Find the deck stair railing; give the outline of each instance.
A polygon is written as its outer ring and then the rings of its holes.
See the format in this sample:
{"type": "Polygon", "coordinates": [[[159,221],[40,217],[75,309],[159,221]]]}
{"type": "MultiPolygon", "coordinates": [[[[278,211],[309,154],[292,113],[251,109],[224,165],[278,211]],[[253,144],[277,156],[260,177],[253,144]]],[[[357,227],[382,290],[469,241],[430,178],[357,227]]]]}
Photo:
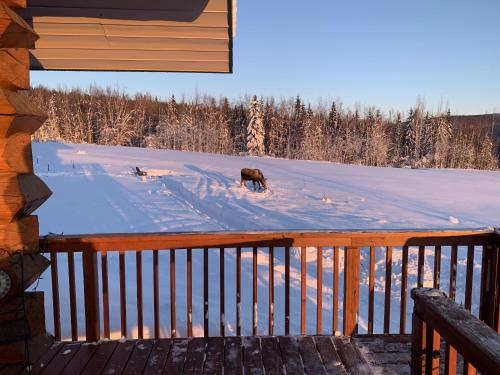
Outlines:
{"type": "Polygon", "coordinates": [[[57,339],[96,341],[102,338],[110,338],[113,328],[119,327],[120,336],[131,338],[194,336],[193,326],[202,327],[203,336],[299,334],[320,334],[393,333],[408,334],[410,322],[406,314],[412,311],[408,290],[415,286],[447,287],[450,297],[455,299],[457,279],[464,285],[465,308],[470,309],[473,294],[479,292],[473,286],[481,280],[481,301],[478,307],[480,318],[494,324],[498,311],[491,299],[491,286],[500,279],[492,267],[499,250],[495,246],[498,235],[490,230],[469,231],[359,232],[267,232],[123,234],[53,236],[41,238],[41,248],[50,258],[53,331],[57,339]],[[203,322],[193,322],[193,290],[199,291],[200,285],[192,285],[196,277],[202,280],[203,322]],[[110,314],[110,295],[116,288],[109,285],[118,285],[119,315],[110,314]],[[70,332],[61,332],[61,310],[69,310],[70,332]],[[234,330],[229,330],[227,309],[235,310],[234,330]],[[77,301],[84,301],[85,321],[79,321],[77,301]],[[70,303],[61,305],[60,289],[68,290],[70,303]],[[118,257],[117,272],[111,273],[107,260],[118,257]],[[201,260],[201,269],[193,278],[194,258],[201,260]],[[134,283],[135,294],[133,304],[126,288],[134,283]],[[152,323],[145,329],[145,312],[153,315],[152,323]],[[176,284],[185,274],[185,286],[181,292],[176,284]],[[478,275],[477,264],[493,272],[478,275]],[[78,288],[78,279],[75,275],[80,272],[83,276],[83,288],[78,288]],[[375,298],[383,300],[383,312],[375,306],[375,298]],[[130,257],[135,260],[135,272],[130,272],[130,257]],[[259,294],[263,282],[265,287],[265,300],[259,294]],[[242,311],[242,304],[251,305],[250,311],[242,311]],[[132,334],[130,318],[138,317],[132,324],[136,328],[132,334]],[[218,290],[215,301],[212,292],[215,283],[218,290]],[[291,303],[292,294],[299,300],[298,304],[291,303]],[[465,267],[465,271],[457,275],[457,267],[465,267]],[[109,275],[117,274],[117,280],[110,280],[109,275]],[[208,275],[216,268],[216,278],[208,275]],[[178,328],[177,320],[183,323],[182,331],[178,328]],[[279,333],[275,324],[282,321],[279,333]],[[153,283],[144,282],[147,276],[153,283]],[[360,298],[367,302],[360,306],[360,298]],[[215,315],[213,302],[218,307],[215,315]],[[330,310],[325,314],[324,304],[330,310]],[[163,280],[168,272],[168,280],[163,280]]]}
{"type": "MultiPolygon", "coordinates": [[[[467,293],[465,302],[462,306],[456,305],[454,289],[450,288],[448,296],[441,290],[426,288],[417,288],[412,290],[411,295],[414,302],[414,309],[412,319],[412,355],[411,366],[413,374],[454,374],[459,373],[471,375],[478,371],[483,374],[500,374],[500,235],[497,231],[493,236],[493,241],[485,247],[482,254],[480,288],[480,308],[478,318],[470,313],[471,307],[471,300],[467,293]]],[[[468,291],[471,287],[471,281],[465,286],[468,291]]]]}
{"type": "Polygon", "coordinates": [[[415,302],[413,317],[412,350],[412,360],[411,366],[413,374],[439,374],[443,369],[445,374],[475,374],[477,369],[483,374],[500,374],[500,335],[484,322],[475,317],[466,310],[449,299],[443,291],[427,288],[417,288],[412,290],[411,295],[415,302]],[[457,354],[461,355],[463,361],[457,361],[457,354]],[[459,362],[463,371],[457,372],[459,362]],[[442,342],[446,343],[443,351],[442,342]]]}

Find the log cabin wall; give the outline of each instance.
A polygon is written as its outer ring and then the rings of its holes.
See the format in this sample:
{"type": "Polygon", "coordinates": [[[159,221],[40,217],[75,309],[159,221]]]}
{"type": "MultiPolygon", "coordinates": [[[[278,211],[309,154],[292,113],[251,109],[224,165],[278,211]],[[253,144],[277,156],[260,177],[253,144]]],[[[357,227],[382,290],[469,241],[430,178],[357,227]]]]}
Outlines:
{"type": "Polygon", "coordinates": [[[20,13],[29,25],[30,24],[40,37],[35,43],[35,48],[31,50],[31,68],[38,70],[86,70],[206,72],[232,73],[233,4],[235,0],[74,0],[28,0],[28,8],[20,13]]]}
{"type": "Polygon", "coordinates": [[[18,9],[26,6],[25,0],[0,0],[0,277],[4,287],[0,294],[0,363],[20,363],[35,357],[51,343],[51,338],[45,333],[44,304],[43,292],[24,292],[49,265],[49,261],[38,252],[38,218],[30,214],[51,196],[51,191],[33,172],[31,144],[31,135],[46,121],[46,116],[29,102],[20,91],[29,89],[29,50],[38,37],[32,29],[17,13],[18,9]]]}

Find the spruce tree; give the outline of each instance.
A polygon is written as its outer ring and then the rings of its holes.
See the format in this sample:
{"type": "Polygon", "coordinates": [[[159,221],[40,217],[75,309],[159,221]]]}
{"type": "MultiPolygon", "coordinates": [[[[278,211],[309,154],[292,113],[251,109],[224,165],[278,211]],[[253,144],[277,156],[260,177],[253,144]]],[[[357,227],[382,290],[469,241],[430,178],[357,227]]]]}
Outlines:
{"type": "Polygon", "coordinates": [[[250,119],[247,128],[247,152],[251,155],[260,156],[264,155],[264,135],[265,137],[264,128],[262,108],[262,103],[258,101],[256,96],[253,96],[250,104],[249,115],[250,119]]]}

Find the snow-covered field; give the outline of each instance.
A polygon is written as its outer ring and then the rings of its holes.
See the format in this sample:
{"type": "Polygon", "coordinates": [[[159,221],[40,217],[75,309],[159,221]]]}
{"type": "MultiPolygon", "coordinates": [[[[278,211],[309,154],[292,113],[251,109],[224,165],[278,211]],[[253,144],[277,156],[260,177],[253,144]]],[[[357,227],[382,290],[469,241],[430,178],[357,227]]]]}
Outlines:
{"type": "MultiPolygon", "coordinates": [[[[377,168],[305,161],[294,161],[270,158],[236,157],[198,153],[52,143],[34,143],[33,152],[36,172],[55,193],[37,212],[40,218],[41,234],[56,233],[72,234],[125,232],[262,230],[305,229],[313,230],[324,229],[450,229],[500,226],[500,173],[482,171],[377,168]],[[242,167],[261,168],[270,187],[265,193],[239,186],[239,174],[242,167]],[[150,177],[141,178],[133,175],[132,170],[137,166],[149,172],[150,177]]],[[[228,250],[226,257],[226,317],[228,334],[235,330],[234,287],[234,251],[228,250]]],[[[267,253],[263,250],[259,255],[259,332],[265,333],[267,325],[267,253]]],[[[202,331],[202,254],[193,254],[195,334],[202,331]]],[[[109,271],[112,329],[119,336],[118,262],[116,256],[110,256],[109,271]]],[[[130,332],[134,335],[135,311],[135,256],[127,254],[127,308],[130,332]]],[[[315,330],[315,248],[308,250],[308,331],[315,330]]],[[[277,250],[275,267],[277,334],[283,329],[283,251],[277,250]]],[[[178,325],[182,334],[185,329],[185,275],[180,271],[185,269],[185,251],[178,253],[177,291],[178,325]]],[[[401,250],[395,249],[393,263],[393,294],[391,330],[398,331],[401,250]]],[[[161,286],[162,332],[167,336],[169,323],[167,251],[161,255],[161,286]]],[[[376,279],[376,331],[381,329],[385,267],[383,251],[378,251],[376,279]]],[[[324,331],[331,330],[331,250],[325,250],[324,331]]],[[[62,309],[63,334],[69,335],[69,308],[67,302],[67,282],[64,256],[59,257],[62,309]]],[[[366,329],[367,303],[367,249],[363,249],[360,330],[366,329]]],[[[292,311],[297,311],[299,299],[299,252],[297,248],[292,261],[292,311]]],[[[143,262],[146,307],[152,300],[151,253],[145,252],[143,262]]],[[[210,299],[217,300],[218,286],[218,256],[214,252],[210,256],[210,299]]],[[[251,289],[244,288],[243,301],[244,333],[251,333],[251,289]]],[[[251,253],[243,251],[243,285],[251,285],[251,253]]],[[[458,300],[463,299],[463,272],[465,265],[465,249],[460,249],[459,260],[458,300]]],[[[415,282],[416,250],[410,249],[410,288],[415,282]]],[[[446,289],[447,269],[449,249],[443,250],[442,286],[446,289]]],[[[211,329],[217,330],[217,306],[214,302],[211,306],[211,329]]],[[[432,249],[427,249],[426,274],[429,281],[432,262],[432,249]]],[[[81,259],[77,256],[77,288],[81,290],[81,259]]],[[[475,281],[480,276],[480,249],[476,253],[475,281]]],[[[46,273],[38,288],[48,291],[50,277],[46,273]]],[[[145,309],[145,324],[151,327],[152,313],[150,308],[145,309]]],[[[83,300],[79,296],[79,321],[84,323],[83,300]]],[[[292,329],[298,330],[298,319],[292,319],[292,329]]],[[[50,314],[51,304],[48,295],[45,300],[50,314]]],[[[80,322],[79,331],[84,333],[84,324],[80,322]]],[[[478,293],[476,289],[473,300],[477,303],[478,293]]]]}

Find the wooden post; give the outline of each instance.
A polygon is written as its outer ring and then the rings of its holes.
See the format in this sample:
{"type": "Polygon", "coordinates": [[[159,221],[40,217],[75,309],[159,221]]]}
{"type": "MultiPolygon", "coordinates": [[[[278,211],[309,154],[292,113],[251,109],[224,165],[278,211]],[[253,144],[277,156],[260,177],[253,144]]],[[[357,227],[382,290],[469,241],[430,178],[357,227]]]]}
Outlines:
{"type": "Polygon", "coordinates": [[[97,252],[84,252],[82,258],[84,286],[86,334],[86,340],[89,342],[97,342],[100,338],[100,323],[99,300],[98,279],[97,252]]]}
{"type": "Polygon", "coordinates": [[[482,263],[481,286],[480,306],[479,317],[482,320],[491,327],[498,331],[499,331],[498,319],[500,299],[500,251],[498,245],[493,244],[491,245],[484,246],[483,251],[482,263]]]}
{"type": "Polygon", "coordinates": [[[348,247],[345,249],[344,286],[344,295],[343,318],[343,330],[345,336],[351,336],[356,334],[358,329],[358,322],[357,324],[359,308],[359,284],[360,262],[360,251],[359,247],[348,247]]]}
{"type": "Polygon", "coordinates": [[[412,317],[412,339],[411,362],[411,374],[416,375],[425,374],[424,357],[424,330],[425,332],[424,326],[425,324],[414,311],[412,317]]]}
{"type": "MultiPolygon", "coordinates": [[[[47,343],[51,340],[45,334],[45,318],[41,316],[35,318],[23,313],[24,290],[45,270],[49,263],[43,256],[37,253],[39,240],[37,217],[29,215],[49,198],[51,193],[44,183],[33,174],[31,143],[31,135],[46,121],[46,116],[16,90],[29,90],[29,52],[38,36],[26,22],[15,12],[15,8],[26,7],[26,0],[0,0],[0,250],[0,268],[12,281],[9,293],[0,300],[0,311],[9,305],[16,306],[19,313],[14,317],[0,314],[0,326],[19,327],[19,332],[14,330],[0,341],[0,363],[22,363],[26,357],[26,347],[30,348],[30,358],[36,358],[36,351],[42,351],[31,341],[36,335],[44,337],[35,341],[47,343]],[[30,257],[23,256],[26,253],[32,253],[30,257]],[[31,330],[25,330],[26,325],[31,330]]],[[[43,305],[43,294],[36,299],[43,305]]],[[[40,308],[38,314],[43,315],[44,309],[40,308]]]]}

